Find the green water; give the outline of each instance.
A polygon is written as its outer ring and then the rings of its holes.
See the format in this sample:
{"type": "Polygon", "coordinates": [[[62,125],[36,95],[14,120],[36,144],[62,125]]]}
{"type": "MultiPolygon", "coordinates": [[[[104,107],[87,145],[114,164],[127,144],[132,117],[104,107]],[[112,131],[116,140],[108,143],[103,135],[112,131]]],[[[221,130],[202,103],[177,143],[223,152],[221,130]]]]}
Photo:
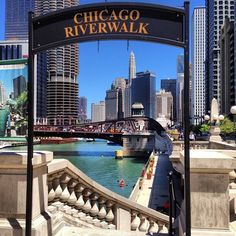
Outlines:
{"type": "MultiPolygon", "coordinates": [[[[89,142],[84,142],[80,141],[72,143],[66,144],[35,145],[33,150],[39,150],[54,151],[54,158],[63,158],[68,160],[90,177],[105,187],[125,197],[129,197],[133,187],[141,173],[142,168],[145,164],[147,160],[139,157],[135,158],[125,158],[121,160],[115,160],[115,151],[123,148],[119,146],[113,146],[107,145],[107,143],[103,141],[89,142]],[[125,180],[126,186],[121,188],[118,181],[122,178],[125,180]]],[[[26,150],[25,146],[11,148],[11,150],[26,150]]]]}

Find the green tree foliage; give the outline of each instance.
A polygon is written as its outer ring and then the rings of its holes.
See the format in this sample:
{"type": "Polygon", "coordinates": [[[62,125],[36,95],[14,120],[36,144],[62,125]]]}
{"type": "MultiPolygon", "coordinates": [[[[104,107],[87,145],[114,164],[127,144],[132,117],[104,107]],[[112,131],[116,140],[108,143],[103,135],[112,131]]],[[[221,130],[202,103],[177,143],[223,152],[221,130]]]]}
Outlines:
{"type": "Polygon", "coordinates": [[[220,127],[221,133],[225,133],[226,134],[231,133],[235,130],[233,130],[234,126],[234,122],[233,122],[228,118],[227,117],[220,123],[220,127]]]}
{"type": "Polygon", "coordinates": [[[209,132],[210,128],[210,125],[208,124],[202,124],[200,130],[200,131],[205,133],[209,132]]]}

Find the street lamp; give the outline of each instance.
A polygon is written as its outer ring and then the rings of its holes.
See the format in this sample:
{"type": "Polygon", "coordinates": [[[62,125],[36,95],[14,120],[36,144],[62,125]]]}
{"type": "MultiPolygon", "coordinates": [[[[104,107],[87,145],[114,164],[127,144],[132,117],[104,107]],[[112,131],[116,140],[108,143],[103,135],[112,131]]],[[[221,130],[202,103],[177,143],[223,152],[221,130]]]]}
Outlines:
{"type": "Polygon", "coordinates": [[[204,119],[207,123],[210,119],[210,116],[209,115],[205,115],[204,118],[204,119]]]}
{"type": "Polygon", "coordinates": [[[236,121],[236,105],[235,105],[231,107],[230,111],[233,116],[234,120],[234,125],[233,130],[235,134],[236,129],[235,125],[236,121]]]}
{"type": "Polygon", "coordinates": [[[209,115],[205,115],[204,118],[205,121],[207,122],[211,119],[211,125],[209,133],[210,133],[210,139],[208,140],[213,141],[222,141],[221,137],[220,136],[220,129],[219,125],[220,121],[224,120],[224,116],[222,115],[215,114],[211,114],[211,118],[210,117],[209,115]]]}

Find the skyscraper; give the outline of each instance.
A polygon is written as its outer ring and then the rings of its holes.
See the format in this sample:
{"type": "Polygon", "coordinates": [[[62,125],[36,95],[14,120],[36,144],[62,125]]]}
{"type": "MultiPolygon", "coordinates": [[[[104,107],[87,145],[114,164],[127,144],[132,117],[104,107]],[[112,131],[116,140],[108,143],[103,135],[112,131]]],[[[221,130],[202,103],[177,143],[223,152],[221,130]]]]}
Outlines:
{"type": "MultiPolygon", "coordinates": [[[[47,72],[47,117],[50,124],[54,124],[54,122],[57,118],[59,114],[63,117],[63,124],[75,123],[78,116],[78,82],[77,78],[78,74],[78,45],[66,45],[68,46],[59,47],[55,49],[49,50],[47,53],[47,65],[48,63],[47,72]]],[[[52,1],[46,0],[44,1],[36,0],[35,7],[36,15],[44,14],[61,9],[78,5],[78,0],[58,0],[52,1]]]]}
{"type": "Polygon", "coordinates": [[[34,10],[34,6],[35,0],[6,0],[6,6],[5,31],[5,38],[6,40],[17,39],[28,39],[28,12],[34,10]]]}
{"type": "Polygon", "coordinates": [[[206,76],[206,93],[207,97],[206,102],[206,111],[210,110],[210,102],[212,98],[216,98],[220,105],[221,99],[221,94],[220,73],[220,52],[219,43],[221,28],[223,26],[224,20],[227,16],[230,20],[234,20],[234,0],[226,0],[222,1],[216,0],[206,0],[206,64],[205,68],[206,76]]]}
{"type": "Polygon", "coordinates": [[[202,117],[206,114],[205,111],[205,102],[206,97],[205,90],[205,54],[206,56],[205,49],[205,42],[206,38],[205,31],[205,7],[198,7],[194,9],[193,16],[192,21],[193,19],[192,26],[192,56],[193,76],[192,80],[193,102],[193,116],[196,118],[202,117]]]}
{"type": "Polygon", "coordinates": [[[131,90],[132,80],[135,79],[136,75],[136,64],[135,57],[133,51],[131,51],[129,61],[129,73],[128,82],[125,89],[124,94],[124,117],[130,117],[131,115],[131,90]]]}
{"type": "Polygon", "coordinates": [[[107,90],[106,93],[105,103],[106,109],[106,120],[112,120],[122,118],[124,117],[124,93],[126,86],[126,82],[124,78],[116,78],[116,79],[111,86],[111,89],[107,90]]]}
{"type": "Polygon", "coordinates": [[[22,92],[26,91],[27,87],[26,86],[26,78],[23,76],[19,76],[13,79],[13,85],[14,97],[15,99],[19,97],[22,92]]]}
{"type": "Polygon", "coordinates": [[[157,98],[157,117],[163,117],[169,120],[173,119],[173,114],[172,116],[173,110],[173,97],[171,93],[172,92],[167,92],[164,90],[162,90],[156,94],[157,98]]]}
{"type": "Polygon", "coordinates": [[[144,107],[144,112],[145,116],[155,119],[156,117],[156,79],[155,74],[148,71],[144,72],[142,72],[136,73],[136,78],[132,81],[131,90],[131,100],[132,104],[137,103],[141,103],[144,107]]]}
{"type": "Polygon", "coordinates": [[[0,105],[5,104],[7,100],[7,96],[5,87],[4,86],[1,81],[0,84],[0,105]]]}
{"type": "Polygon", "coordinates": [[[176,91],[176,103],[177,117],[177,121],[180,123],[184,122],[183,121],[183,98],[184,80],[184,56],[182,55],[178,55],[177,60],[177,74],[176,91]]]}
{"type": "Polygon", "coordinates": [[[135,57],[133,51],[131,51],[129,61],[129,83],[131,86],[132,82],[132,78],[133,80],[136,76],[136,66],[135,57]]]}
{"type": "Polygon", "coordinates": [[[167,92],[171,92],[171,93],[173,97],[173,117],[170,118],[174,121],[176,121],[176,79],[162,79],[161,82],[161,89],[166,91],[167,92]]]}
{"type": "Polygon", "coordinates": [[[105,120],[105,102],[103,101],[99,101],[101,102],[97,104],[93,103],[91,105],[91,114],[92,122],[106,121],[105,120]]]}
{"type": "Polygon", "coordinates": [[[87,119],[87,97],[82,96],[84,97],[79,97],[78,112],[78,114],[79,122],[84,123],[87,119]]]}
{"type": "Polygon", "coordinates": [[[234,58],[235,57],[234,50],[234,22],[229,20],[227,17],[224,22],[224,25],[221,30],[220,43],[220,70],[221,92],[221,113],[224,114],[229,114],[231,106],[235,105],[236,104],[235,83],[236,78],[235,77],[235,73],[234,69],[235,65],[234,58]]]}

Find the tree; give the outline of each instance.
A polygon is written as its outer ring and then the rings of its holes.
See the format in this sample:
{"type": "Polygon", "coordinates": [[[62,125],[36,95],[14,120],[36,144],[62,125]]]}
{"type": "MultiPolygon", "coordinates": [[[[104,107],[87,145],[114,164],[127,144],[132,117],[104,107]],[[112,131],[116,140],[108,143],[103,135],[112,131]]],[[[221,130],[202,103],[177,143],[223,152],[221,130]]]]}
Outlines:
{"type": "Polygon", "coordinates": [[[206,133],[209,132],[210,128],[210,125],[208,124],[202,124],[200,130],[202,133],[206,133]]]}
{"type": "Polygon", "coordinates": [[[228,134],[233,132],[234,131],[233,129],[234,125],[232,121],[228,118],[227,117],[220,123],[220,127],[221,133],[228,134]]]}

